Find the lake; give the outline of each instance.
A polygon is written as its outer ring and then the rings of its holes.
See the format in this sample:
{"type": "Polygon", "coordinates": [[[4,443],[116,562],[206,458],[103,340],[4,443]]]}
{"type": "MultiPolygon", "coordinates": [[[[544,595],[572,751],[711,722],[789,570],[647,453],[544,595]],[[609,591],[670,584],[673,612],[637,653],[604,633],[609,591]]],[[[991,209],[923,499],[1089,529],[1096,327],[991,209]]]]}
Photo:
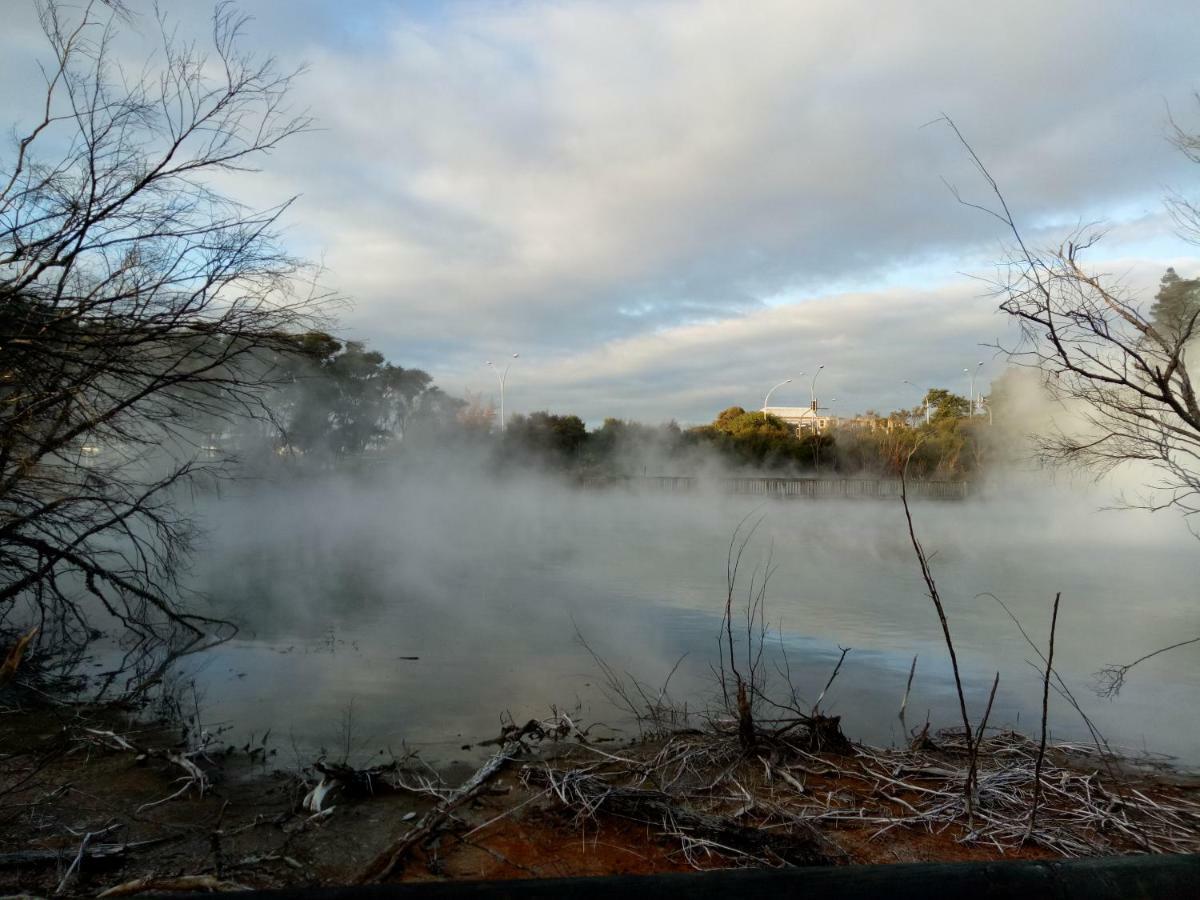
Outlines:
{"type": "MultiPolygon", "coordinates": [[[[811,703],[844,647],[852,648],[824,704],[852,739],[887,744],[904,740],[897,713],[913,656],[919,657],[906,724],[956,725],[959,718],[945,646],[896,501],[767,500],[710,493],[664,494],[572,489],[548,480],[424,477],[330,477],[300,485],[262,487],[206,504],[201,515],[210,532],[192,576],[221,612],[242,619],[239,638],[185,664],[184,675],[195,678],[206,724],[225,723],[237,743],[270,730],[282,754],[340,753],[348,740],[359,759],[406,744],[433,761],[473,757],[459,745],[497,736],[502,716],[542,717],[555,706],[620,729],[631,725],[603,694],[598,670],[576,633],[612,666],[657,687],[682,656],[670,690],[693,709],[712,701],[717,634],[726,592],[726,554],[733,529],[748,516],[763,519],[746,554],[738,595],[742,606],[751,573],[771,550],[774,568],[766,596],[770,631],[765,658],[774,673],[785,652],[796,690],[811,703]]],[[[991,722],[1036,732],[1042,681],[1036,657],[989,591],[1005,601],[1037,642],[1046,642],[1054,593],[1061,591],[1056,667],[1112,744],[1174,755],[1184,767],[1200,767],[1200,644],[1140,664],[1115,700],[1099,699],[1088,689],[1092,674],[1104,664],[1128,662],[1163,645],[1200,634],[1200,547],[1176,514],[1097,511],[1108,495],[1026,481],[967,501],[914,503],[914,516],[945,602],[974,716],[978,717],[995,671],[1002,677],[991,722]]],[[[1052,693],[1051,721],[1056,739],[1087,738],[1077,714],[1052,693]]]]}

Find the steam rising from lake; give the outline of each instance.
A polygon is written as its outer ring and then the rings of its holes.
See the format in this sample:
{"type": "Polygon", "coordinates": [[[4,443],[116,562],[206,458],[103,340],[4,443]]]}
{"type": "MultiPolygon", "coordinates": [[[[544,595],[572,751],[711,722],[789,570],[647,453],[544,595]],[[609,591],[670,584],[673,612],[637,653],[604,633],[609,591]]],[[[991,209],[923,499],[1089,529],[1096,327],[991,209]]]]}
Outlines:
{"type": "MultiPolygon", "coordinates": [[[[935,726],[953,726],[956,715],[944,644],[905,531],[902,507],[895,501],[771,501],[704,491],[684,495],[579,489],[536,475],[497,477],[476,466],[404,472],[386,469],[243,487],[241,493],[207,501],[203,513],[211,533],[192,574],[222,612],[242,619],[239,639],[190,664],[213,718],[231,723],[238,738],[271,728],[307,749],[340,746],[343,715],[353,703],[353,742],[364,754],[409,741],[433,757],[453,758],[461,745],[494,736],[506,710],[517,719],[580,703],[583,720],[628,726],[600,692],[596,666],[573,638],[577,629],[610,664],[656,685],[685,653],[671,693],[695,706],[712,698],[717,629],[725,593],[725,555],[733,529],[747,514],[764,517],[747,556],[748,572],[773,548],[774,573],[768,593],[771,667],[785,650],[798,692],[812,701],[843,645],[854,648],[826,701],[852,738],[886,743],[904,738],[896,714],[913,654],[919,654],[908,724],[929,714],[935,726]]],[[[995,670],[1002,675],[992,722],[1035,729],[1041,676],[1027,661],[1037,659],[998,604],[980,593],[993,592],[1007,603],[1036,641],[1045,642],[1054,592],[1063,593],[1056,658],[1061,673],[1113,743],[1171,753],[1200,765],[1200,721],[1178,713],[1193,706],[1200,686],[1200,655],[1188,647],[1139,666],[1116,701],[1097,700],[1087,689],[1090,674],[1105,663],[1124,662],[1200,631],[1197,544],[1176,515],[1096,511],[1106,496],[1029,478],[988,489],[971,502],[915,504],[914,515],[943,595],[976,714],[995,670]]],[[[1064,702],[1051,698],[1055,737],[1082,738],[1083,726],[1064,702]]]]}

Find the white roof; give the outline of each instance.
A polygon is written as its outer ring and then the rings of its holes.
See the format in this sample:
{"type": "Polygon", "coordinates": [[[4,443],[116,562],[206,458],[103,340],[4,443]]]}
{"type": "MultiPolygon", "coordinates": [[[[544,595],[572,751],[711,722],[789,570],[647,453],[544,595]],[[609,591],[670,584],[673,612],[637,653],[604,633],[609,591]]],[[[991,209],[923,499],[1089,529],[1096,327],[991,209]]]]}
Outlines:
{"type": "Polygon", "coordinates": [[[780,418],[806,418],[816,415],[810,407],[765,407],[762,411],[780,418]]]}

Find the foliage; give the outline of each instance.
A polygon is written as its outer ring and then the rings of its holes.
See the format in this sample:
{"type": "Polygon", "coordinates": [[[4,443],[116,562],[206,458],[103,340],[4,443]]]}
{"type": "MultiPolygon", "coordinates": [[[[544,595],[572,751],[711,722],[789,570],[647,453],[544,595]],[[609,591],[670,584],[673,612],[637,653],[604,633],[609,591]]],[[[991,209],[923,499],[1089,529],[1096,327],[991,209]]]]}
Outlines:
{"type": "Polygon", "coordinates": [[[588,438],[586,426],[577,415],[557,415],[542,411],[527,415],[515,415],[511,417],[503,434],[502,455],[507,458],[518,457],[544,464],[567,465],[578,459],[581,450],[588,438]]]}
{"type": "Polygon", "coordinates": [[[1193,337],[1196,317],[1200,312],[1200,279],[1181,279],[1173,267],[1168,267],[1160,282],[1160,286],[1149,312],[1149,317],[1155,328],[1174,339],[1183,336],[1193,337]]]}
{"type": "Polygon", "coordinates": [[[903,425],[873,430],[862,428],[844,428],[837,431],[838,468],[845,472],[865,472],[890,477],[899,477],[911,455],[907,473],[914,478],[958,479],[972,476],[980,471],[986,458],[987,441],[990,437],[990,427],[984,418],[943,417],[914,428],[903,425]]]}
{"type": "Polygon", "coordinates": [[[924,401],[931,409],[930,419],[935,421],[960,418],[970,414],[970,400],[964,397],[941,388],[931,388],[925,396],[924,401]]]}
{"type": "Polygon", "coordinates": [[[297,352],[284,359],[293,383],[283,402],[288,449],[333,456],[357,455],[369,450],[380,450],[403,438],[411,419],[423,407],[428,408],[441,398],[429,375],[420,369],[408,369],[386,362],[382,354],[356,342],[341,343],[326,333],[312,332],[296,338],[297,352]]]}
{"type": "Polygon", "coordinates": [[[722,411],[711,425],[691,430],[693,437],[706,444],[722,456],[727,463],[766,470],[795,470],[814,467],[830,459],[835,439],[829,433],[815,434],[809,431],[798,435],[794,428],[776,416],[762,412],[748,412],[737,406],[722,411]]]}

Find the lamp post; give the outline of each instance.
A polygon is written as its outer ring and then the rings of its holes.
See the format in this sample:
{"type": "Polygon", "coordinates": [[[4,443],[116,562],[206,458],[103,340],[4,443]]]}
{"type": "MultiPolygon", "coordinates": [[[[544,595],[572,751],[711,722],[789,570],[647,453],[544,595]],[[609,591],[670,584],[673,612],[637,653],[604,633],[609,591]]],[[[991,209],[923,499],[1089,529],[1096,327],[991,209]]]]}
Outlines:
{"type": "MultiPolygon", "coordinates": [[[[926,396],[923,396],[923,402],[926,424],[928,425],[930,421],[930,407],[926,396]]],[[[916,390],[919,390],[916,385],[909,380],[905,379],[903,383],[910,385],[916,390]]]]}
{"type": "Polygon", "coordinates": [[[970,381],[970,391],[971,397],[970,416],[974,417],[976,413],[976,405],[975,382],[976,374],[981,367],[985,364],[980,360],[974,370],[964,367],[963,372],[969,375],[970,381]]]}
{"type": "MultiPolygon", "coordinates": [[[[791,383],[793,379],[789,378],[773,386],[767,393],[764,399],[763,406],[763,419],[765,422],[767,415],[766,409],[769,403],[769,396],[779,387],[791,383]]],[[[800,375],[804,375],[803,371],[800,375]]]]}
{"type": "MultiPolygon", "coordinates": [[[[500,387],[500,407],[501,429],[502,433],[506,430],[505,407],[505,382],[512,363],[507,364],[502,373],[492,361],[487,361],[486,365],[493,369],[498,378],[500,387]]],[[[519,358],[519,353],[513,353],[511,358],[515,359],[519,358]]]]}
{"type": "Polygon", "coordinates": [[[815,384],[820,372],[825,366],[822,364],[818,366],[816,371],[813,376],[810,388],[810,405],[815,415],[817,404],[815,394],[815,384]]]}

